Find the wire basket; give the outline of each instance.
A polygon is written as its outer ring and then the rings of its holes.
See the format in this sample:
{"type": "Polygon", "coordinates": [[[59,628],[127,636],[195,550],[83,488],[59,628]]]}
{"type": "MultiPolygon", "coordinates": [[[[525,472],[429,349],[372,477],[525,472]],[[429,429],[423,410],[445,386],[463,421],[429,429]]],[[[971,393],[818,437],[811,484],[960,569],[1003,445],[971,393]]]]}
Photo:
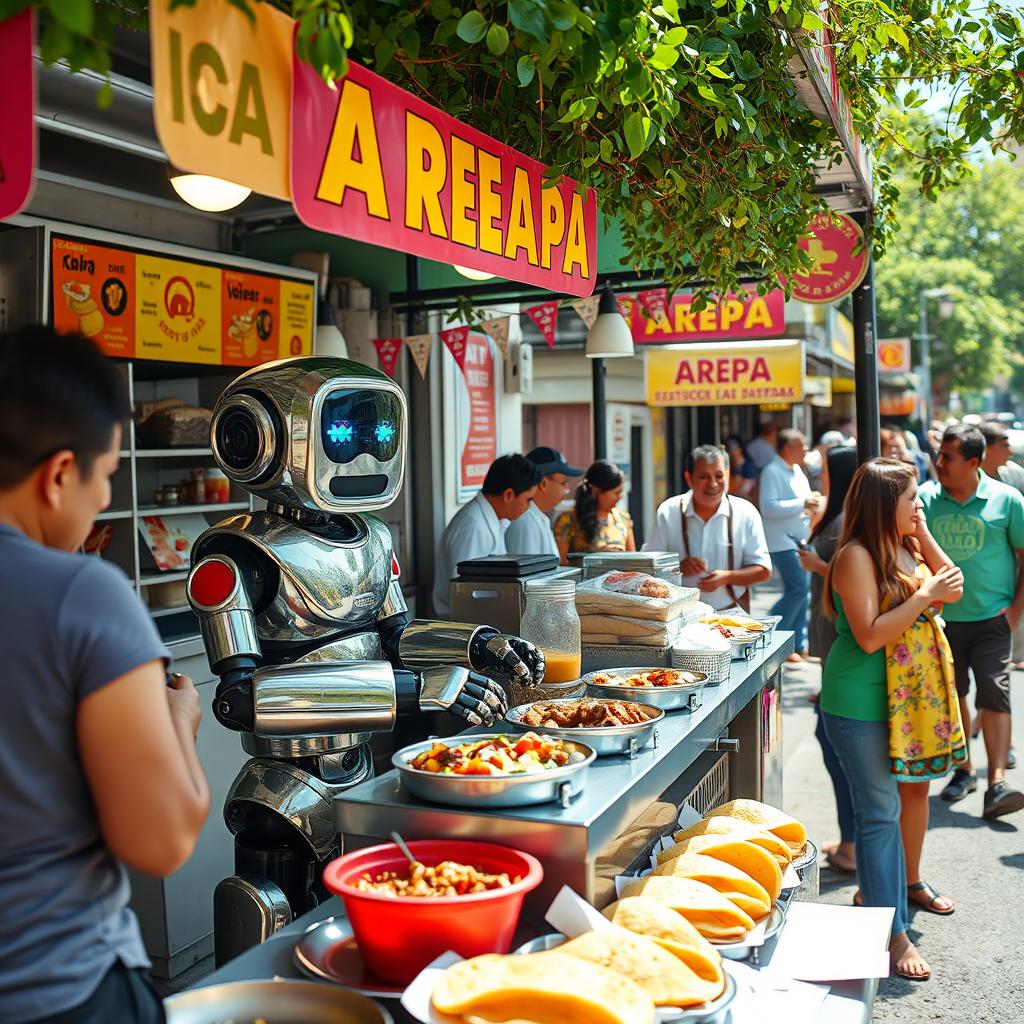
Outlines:
{"type": "Polygon", "coordinates": [[[507,679],[502,681],[509,703],[509,708],[544,700],[559,699],[581,697],[585,694],[586,687],[580,679],[573,680],[565,683],[549,684],[522,684],[517,681],[507,679]]]}
{"type": "Polygon", "coordinates": [[[732,651],[718,652],[710,652],[704,651],[696,652],[674,647],[671,651],[671,667],[683,670],[690,670],[700,672],[707,676],[707,685],[721,684],[729,679],[732,659],[732,651]]]}

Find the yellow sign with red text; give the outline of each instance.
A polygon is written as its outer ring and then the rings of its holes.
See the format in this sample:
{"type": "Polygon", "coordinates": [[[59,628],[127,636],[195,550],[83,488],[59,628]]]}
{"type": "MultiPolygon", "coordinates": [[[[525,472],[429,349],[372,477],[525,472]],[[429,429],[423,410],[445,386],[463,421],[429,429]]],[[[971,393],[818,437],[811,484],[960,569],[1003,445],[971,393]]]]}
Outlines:
{"type": "Polygon", "coordinates": [[[805,365],[803,342],[762,342],[755,344],[728,344],[716,346],[677,346],[645,352],[647,404],[653,406],[750,405],[769,403],[792,403],[803,401],[805,365]]]}
{"type": "Polygon", "coordinates": [[[216,176],[248,187],[261,194],[290,199],[289,166],[292,40],[294,20],[265,2],[250,2],[251,17],[227,0],[205,0],[190,7],[182,5],[171,11],[169,0],[154,0],[149,6],[155,122],[158,136],[172,164],[183,170],[216,176]]]}

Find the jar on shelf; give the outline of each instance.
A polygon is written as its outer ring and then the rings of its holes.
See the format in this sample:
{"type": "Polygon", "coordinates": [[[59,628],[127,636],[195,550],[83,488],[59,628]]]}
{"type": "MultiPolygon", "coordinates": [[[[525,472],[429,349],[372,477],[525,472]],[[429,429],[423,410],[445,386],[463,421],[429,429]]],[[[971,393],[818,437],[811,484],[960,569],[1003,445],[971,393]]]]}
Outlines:
{"type": "Polygon", "coordinates": [[[191,475],[191,489],[190,498],[193,503],[198,504],[203,504],[207,502],[207,495],[205,477],[205,472],[203,468],[197,468],[192,470],[191,475]]]}
{"type": "Polygon", "coordinates": [[[546,659],[544,685],[576,683],[580,679],[581,665],[581,626],[575,603],[575,580],[560,577],[528,582],[524,589],[525,607],[521,625],[521,636],[532,643],[542,651],[546,659]]]}
{"type": "Polygon", "coordinates": [[[223,471],[217,468],[212,468],[205,471],[205,482],[206,500],[210,503],[228,503],[230,496],[230,484],[223,471]]]}

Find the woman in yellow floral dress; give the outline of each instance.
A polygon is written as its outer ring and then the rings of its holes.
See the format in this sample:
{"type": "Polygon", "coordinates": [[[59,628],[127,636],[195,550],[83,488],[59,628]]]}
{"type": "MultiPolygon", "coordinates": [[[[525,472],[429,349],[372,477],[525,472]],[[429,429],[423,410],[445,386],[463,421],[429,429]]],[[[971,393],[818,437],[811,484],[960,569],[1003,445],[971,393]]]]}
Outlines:
{"type": "Polygon", "coordinates": [[[576,491],[575,508],[562,513],[555,522],[554,532],[563,565],[569,565],[569,555],[599,551],[636,551],[636,546],[631,518],[628,512],[617,507],[623,493],[624,476],[617,466],[605,460],[598,460],[591,465],[576,491]]]}

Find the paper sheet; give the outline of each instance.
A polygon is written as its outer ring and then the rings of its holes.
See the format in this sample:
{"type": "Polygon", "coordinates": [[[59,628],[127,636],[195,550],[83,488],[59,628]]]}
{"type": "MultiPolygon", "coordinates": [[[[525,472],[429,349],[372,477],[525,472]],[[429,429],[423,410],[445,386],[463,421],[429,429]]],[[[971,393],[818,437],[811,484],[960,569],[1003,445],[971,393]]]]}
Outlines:
{"type": "Polygon", "coordinates": [[[829,991],[828,986],[806,984],[766,970],[758,971],[744,964],[732,962],[730,966],[732,974],[740,985],[739,992],[731,1010],[732,1024],[763,1024],[767,1022],[784,1021],[788,1024],[814,1024],[829,991]]]}
{"type": "Polygon", "coordinates": [[[893,908],[866,908],[795,902],[788,909],[786,926],[780,936],[771,960],[771,971],[779,975],[809,981],[832,981],[889,977],[888,945],[894,912],[893,908]]]}

